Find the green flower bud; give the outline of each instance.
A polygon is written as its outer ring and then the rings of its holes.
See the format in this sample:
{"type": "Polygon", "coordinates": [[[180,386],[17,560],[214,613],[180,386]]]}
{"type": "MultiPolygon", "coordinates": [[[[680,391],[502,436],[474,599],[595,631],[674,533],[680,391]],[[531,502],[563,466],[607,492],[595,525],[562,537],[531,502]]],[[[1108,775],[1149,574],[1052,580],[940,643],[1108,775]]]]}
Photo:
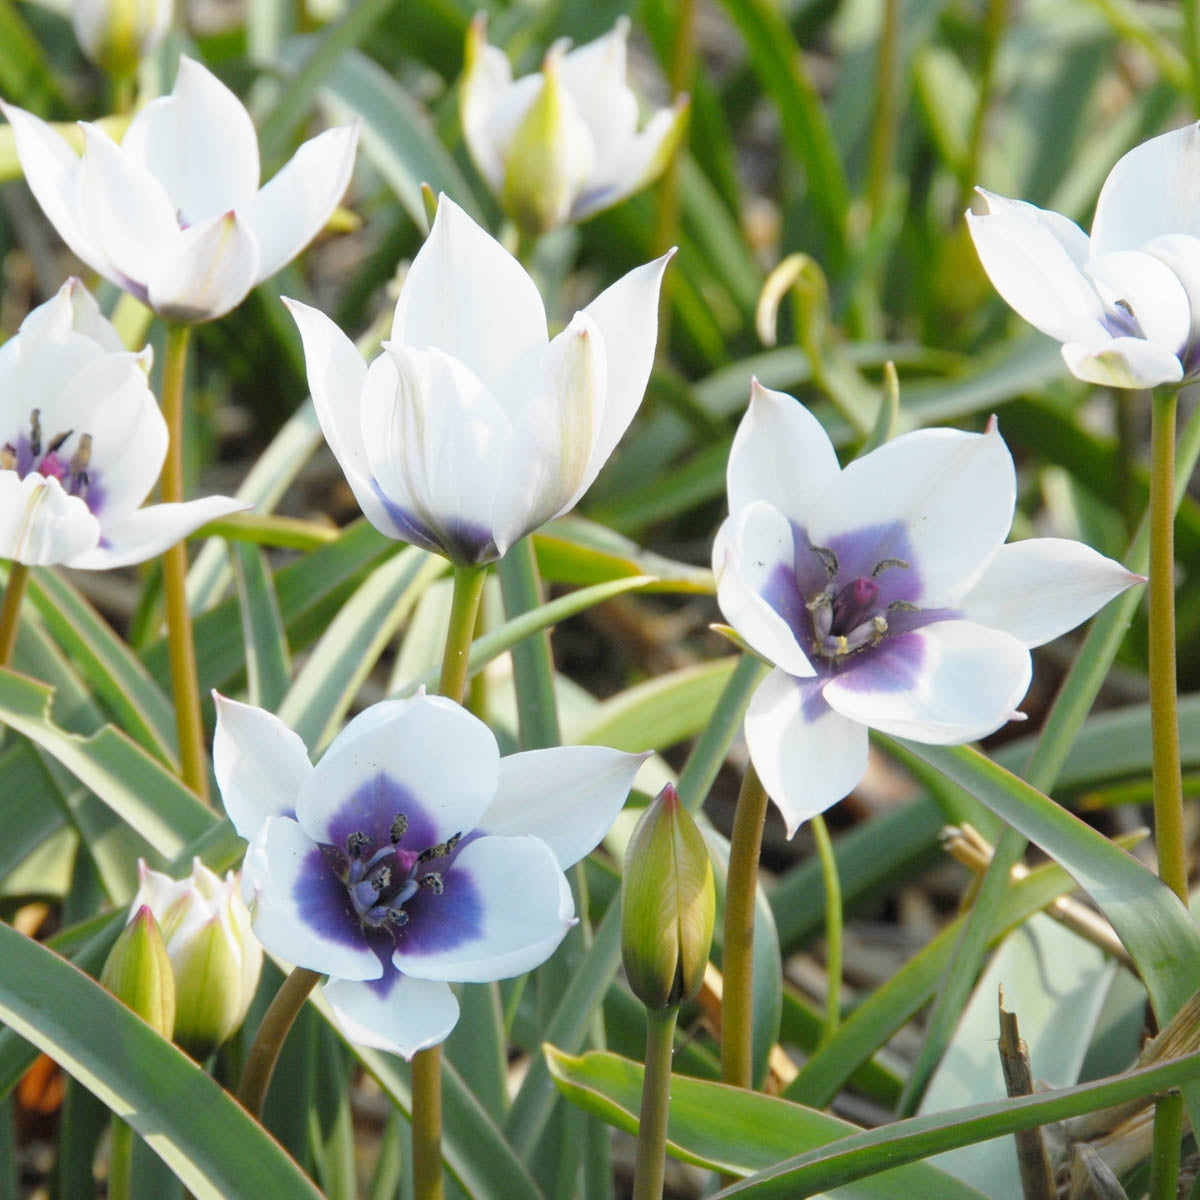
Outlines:
{"type": "Polygon", "coordinates": [[[170,25],[172,14],[172,0],[75,0],[71,17],[77,40],[87,57],[115,78],[129,75],[136,70],[141,60],[153,52],[162,41],[170,25]]]}
{"type": "Polygon", "coordinates": [[[176,1003],[174,1040],[196,1059],[203,1061],[241,1026],[256,989],[262,962],[262,949],[250,926],[250,917],[240,892],[240,878],[232,871],[222,880],[195,858],[190,879],[178,881],[140,865],[140,887],[134,905],[147,904],[158,919],[174,976],[176,1003]]]}
{"type": "Polygon", "coordinates": [[[175,1018],[175,983],[166,947],[157,922],[149,906],[142,905],[135,908],[131,919],[115,942],[105,963],[100,978],[101,984],[166,1038],[172,1038],[175,1018]]]}
{"type": "Polygon", "coordinates": [[[715,891],[712,865],[706,845],[691,815],[681,806],[674,787],[667,784],[645,812],[635,828],[627,850],[622,888],[622,954],[626,974],[633,992],[651,1009],[671,1008],[693,998],[699,990],[710,951],[715,913],[715,891]]]}

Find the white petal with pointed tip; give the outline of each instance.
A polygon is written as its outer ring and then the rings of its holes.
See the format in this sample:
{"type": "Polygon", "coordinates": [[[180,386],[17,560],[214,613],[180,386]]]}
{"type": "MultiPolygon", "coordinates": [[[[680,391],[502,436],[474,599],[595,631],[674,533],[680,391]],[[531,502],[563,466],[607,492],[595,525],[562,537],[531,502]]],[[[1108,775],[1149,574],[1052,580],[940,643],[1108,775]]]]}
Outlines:
{"type": "Polygon", "coordinates": [[[572,96],[589,131],[595,148],[597,172],[608,174],[612,161],[635,134],[638,115],[637,99],[626,83],[629,18],[621,17],[610,32],[565,54],[561,66],[561,82],[572,96]]]}
{"type": "Polygon", "coordinates": [[[1111,599],[1143,579],[1084,544],[1068,539],[1035,538],[1004,545],[960,605],[965,619],[1010,633],[1028,647],[1035,647],[1062,635],[1090,617],[1111,599]]]}
{"type": "Polygon", "coordinates": [[[902,435],[849,464],[825,490],[806,529],[813,544],[827,546],[841,534],[857,534],[876,528],[882,532],[871,558],[877,563],[888,557],[902,557],[920,575],[921,595],[913,600],[925,608],[953,605],[970,588],[1009,533],[1015,504],[1015,473],[1010,452],[996,431],[980,435],[936,428],[902,435]],[[902,543],[893,537],[897,523],[901,524],[902,543]]]}
{"type": "Polygon", "coordinates": [[[1031,661],[1027,648],[1010,634],[960,619],[926,625],[913,632],[891,638],[824,684],[823,694],[828,705],[844,716],[885,733],[933,744],[954,744],[982,738],[1012,718],[1031,681],[1031,661]]]}
{"type": "Polygon", "coordinates": [[[189,227],[175,236],[168,255],[157,264],[148,278],[148,302],[160,314],[173,320],[192,321],[214,319],[230,311],[243,300],[258,276],[259,252],[252,230],[232,212],[189,227]]]}
{"type": "Polygon", "coordinates": [[[290,160],[240,211],[253,231],[259,247],[259,261],[256,282],[269,278],[301,252],[322,230],[345,193],[353,168],[359,130],[357,123],[328,130],[304,143],[290,160]]]}
{"type": "Polygon", "coordinates": [[[35,471],[19,479],[15,470],[0,471],[0,557],[12,559],[29,566],[39,566],[70,562],[94,546],[100,535],[100,525],[81,499],[66,494],[56,478],[45,479],[35,471]]]}
{"type": "Polygon", "coordinates": [[[366,943],[341,881],[334,876],[326,859],[297,823],[283,816],[270,819],[256,840],[253,928],[266,950],[296,965],[345,979],[359,980],[380,978],[382,963],[366,943]],[[320,928],[312,910],[319,904],[325,928],[320,928]],[[334,903],[339,894],[346,912],[338,914],[334,903]]]}
{"type": "Polygon", "coordinates": [[[723,523],[714,542],[713,570],[717,580],[717,601],[726,619],[757,654],[794,676],[811,676],[815,672],[795,632],[810,620],[795,585],[794,532],[785,515],[761,500],[738,510],[723,523]]]}
{"type": "Polygon", "coordinates": [[[321,988],[348,1039],[360,1045],[395,1053],[409,1060],[417,1052],[443,1042],[456,1025],[459,1014],[459,1003],[447,983],[412,978],[392,969],[384,979],[377,982],[330,981],[321,988]]]}
{"type": "Polygon", "coordinates": [[[481,903],[479,935],[444,949],[423,947],[415,952],[415,935],[399,940],[393,961],[402,972],[421,978],[468,982],[486,982],[518,975],[543,963],[559,944],[573,923],[574,911],[569,886],[552,851],[539,837],[491,837],[471,842],[461,850],[445,879],[446,892],[429,904],[429,917],[435,917],[434,906],[448,901],[456,876],[467,875],[481,903]]]}
{"type": "Polygon", "coordinates": [[[799,526],[805,527],[823,491],[840,472],[836,453],[822,426],[806,407],[787,394],[763,387],[753,379],[749,406],[739,425],[731,449],[726,473],[730,513],[756,501],[763,500],[799,526]]]}
{"type": "Polygon", "coordinates": [[[983,268],[1004,300],[1023,318],[1056,340],[1093,341],[1104,335],[1104,307],[1083,272],[1080,251],[1086,244],[1086,235],[1071,224],[1071,234],[1065,234],[1066,218],[1022,202],[1012,200],[979,190],[990,209],[986,214],[966,213],[968,226],[983,268]]]}
{"type": "Polygon", "coordinates": [[[393,319],[392,342],[416,349],[437,348],[463,363],[495,394],[514,392],[527,382],[513,369],[533,350],[548,344],[546,316],[537,287],[515,258],[443,193],[429,237],[415,257],[401,290],[393,319]]]}
{"type": "Polygon", "coordinates": [[[384,773],[401,786],[424,808],[434,826],[436,840],[443,840],[457,832],[472,831],[495,794],[499,759],[497,744],[488,727],[459,707],[435,702],[435,698],[420,696],[406,701],[390,702],[383,711],[376,705],[371,722],[335,740],[304,785],[296,804],[298,821],[316,842],[341,844],[334,827],[347,802],[361,787],[384,773]]]}
{"type": "Polygon", "coordinates": [[[534,834],[546,843],[564,869],[579,861],[601,841],[618,816],[645,755],[634,755],[599,746],[571,746],[529,751],[501,758],[497,794],[476,827],[482,834],[512,836],[534,834]]]}
{"type": "Polygon", "coordinates": [[[313,769],[302,740],[274,715],[260,708],[229,699],[213,691],[217,719],[213,745],[214,767],[224,807],[240,837],[249,841],[255,838],[269,818],[279,816],[294,817],[296,799],[301,787],[313,769]]]}
{"type": "Polygon", "coordinates": [[[860,780],[867,766],[868,738],[866,727],[831,710],[821,697],[819,681],[798,680],[776,668],[756,690],[746,714],[745,733],[751,759],[767,793],[782,814],[790,838],[802,823],[832,806],[850,792],[860,780]]]}
{"type": "Polygon", "coordinates": [[[153,557],[208,522],[250,508],[246,502],[228,497],[212,496],[186,502],[152,505],[137,510],[112,524],[104,526],[100,544],[69,559],[69,565],[79,569],[106,569],[141,562],[153,557]]]}

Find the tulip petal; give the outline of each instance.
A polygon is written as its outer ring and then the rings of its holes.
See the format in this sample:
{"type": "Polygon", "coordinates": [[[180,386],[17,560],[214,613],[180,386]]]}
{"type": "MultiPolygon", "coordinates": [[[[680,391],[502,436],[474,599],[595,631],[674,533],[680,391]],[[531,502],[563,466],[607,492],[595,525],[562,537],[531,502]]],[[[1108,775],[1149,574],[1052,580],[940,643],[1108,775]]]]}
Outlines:
{"type": "Polygon", "coordinates": [[[960,605],[965,620],[1007,632],[1030,648],[1057,638],[1082,623],[1118,594],[1145,580],[1084,544],[1069,539],[1035,538],[1004,545],[960,605]]]}
{"type": "Polygon", "coordinates": [[[713,568],[717,581],[718,604],[726,619],[754,651],[792,676],[807,677],[815,674],[801,639],[803,630],[811,629],[811,621],[795,579],[795,534],[785,515],[761,501],[739,509],[722,524],[714,543],[713,568]]]}
{"type": "Polygon", "coordinates": [[[168,251],[149,274],[148,301],[162,317],[179,321],[201,321],[220,317],[238,305],[245,297],[257,278],[259,255],[253,233],[233,211],[192,226],[176,234],[168,251]]]}
{"type": "Polygon", "coordinates": [[[401,289],[393,321],[392,342],[416,350],[436,348],[467,366],[494,396],[524,396],[530,354],[540,354],[548,342],[545,312],[534,282],[515,259],[450,198],[442,194],[430,235],[416,256],[401,289]]]}
{"type": "Polygon", "coordinates": [[[856,787],[867,767],[868,739],[866,727],[831,710],[821,697],[819,681],[798,680],[776,668],[756,690],[746,714],[745,733],[751,759],[765,789],[782,814],[789,839],[803,822],[829,808],[856,787]]]}
{"type": "Polygon", "coordinates": [[[578,312],[569,326],[550,343],[542,369],[542,381],[531,384],[533,393],[518,415],[500,472],[492,519],[496,549],[501,554],[520,537],[573,507],[593,480],[589,475],[591,452],[602,426],[606,389],[606,349],[600,332],[586,315],[578,312]]]}
{"type": "Polygon", "coordinates": [[[240,214],[252,229],[260,248],[256,284],[272,276],[310,243],[322,230],[345,193],[353,169],[360,125],[356,123],[328,130],[303,144],[288,163],[247,203],[240,214]]]}
{"type": "Polygon", "coordinates": [[[255,846],[261,851],[254,880],[253,929],[265,948],[273,954],[311,970],[351,980],[378,979],[382,974],[381,960],[369,946],[344,884],[327,852],[310,840],[297,823],[283,816],[269,820],[255,846]]]}
{"type": "Polygon", "coordinates": [[[8,558],[29,566],[49,565],[72,561],[95,545],[100,536],[100,524],[82,500],[65,492],[56,478],[46,478],[34,471],[20,479],[14,470],[0,471],[0,558],[8,558]]]}
{"type": "Polygon", "coordinates": [[[1142,142],[1124,155],[1111,170],[1098,197],[1091,235],[1092,252],[1096,255],[1138,248],[1162,234],[1187,234],[1200,237],[1200,128],[1195,123],[1142,142]]]}
{"type": "Polygon", "coordinates": [[[325,984],[321,990],[329,1002],[346,1037],[356,1044],[386,1051],[411,1059],[415,1053],[444,1041],[456,1024],[459,1016],[459,1003],[447,983],[408,977],[388,963],[381,979],[363,982],[335,979],[325,984]]]}
{"type": "Polygon", "coordinates": [[[496,796],[476,825],[479,834],[513,836],[534,834],[549,846],[563,870],[581,859],[603,839],[620,812],[645,755],[628,754],[601,746],[571,746],[529,751],[501,758],[496,796]]]}
{"type": "Polygon", "coordinates": [[[136,160],[119,148],[105,132],[93,125],[83,124],[85,147],[79,184],[81,215],[87,238],[98,247],[117,273],[118,282],[143,300],[147,297],[148,281],[172,252],[180,230],[176,210],[162,185],[136,160]]]}
{"type": "Polygon", "coordinates": [[[1181,382],[1184,374],[1182,363],[1172,349],[1135,337],[1119,337],[1096,344],[1065,343],[1061,348],[1063,358],[1071,372],[1079,379],[1105,386],[1125,388],[1151,388],[1164,384],[1181,382]]]}
{"type": "Polygon", "coordinates": [[[497,557],[492,523],[499,477],[510,442],[511,430],[507,416],[482,382],[463,363],[436,349],[420,351],[385,343],[386,354],[371,364],[363,392],[361,411],[363,441],[378,497],[389,506],[389,516],[400,526],[406,518],[418,533],[429,531],[433,547],[457,562],[478,563],[497,557]]]}
{"type": "Polygon", "coordinates": [[[484,982],[517,975],[542,963],[555,949],[575,920],[569,886],[551,849],[538,837],[487,837],[465,844],[444,876],[444,890],[441,896],[423,888],[404,906],[411,919],[399,939],[393,961],[400,970],[420,978],[484,982]]]}
{"type": "Polygon", "coordinates": [[[933,744],[963,743],[984,736],[1019,714],[1015,712],[1031,680],[1031,659],[1025,646],[1010,634],[962,620],[940,621],[887,640],[857,661],[851,659],[843,670],[825,683],[823,693],[826,703],[844,716],[885,733],[933,744]]]}
{"type": "Polygon", "coordinates": [[[203,65],[185,55],[180,58],[178,72],[172,94],[154,99],[133,119],[122,141],[122,150],[160,183],[183,227],[199,223],[250,203],[258,189],[260,171],[257,137],[250,116],[238,98],[203,65]]]}
{"type": "Polygon", "coordinates": [[[837,545],[846,579],[872,576],[877,564],[896,557],[910,565],[903,577],[904,599],[928,609],[955,604],[975,582],[1010,530],[1015,501],[1015,475],[1011,454],[995,429],[981,436],[948,429],[919,430],[896,438],[848,465],[826,488],[806,531],[815,546],[837,545]]]}
{"type": "MultiPolygon", "coordinates": [[[[1185,291],[1191,316],[1187,341],[1193,355],[1200,344],[1200,238],[1182,234],[1168,234],[1153,239],[1142,247],[1143,251],[1162,261],[1176,277],[1185,291]]],[[[1184,373],[1189,373],[1195,366],[1190,362],[1184,373]]]]}
{"type": "Polygon", "coordinates": [[[433,697],[420,696],[373,706],[371,721],[349,727],[353,734],[335,740],[301,790],[296,802],[297,819],[313,841],[344,847],[351,833],[364,832],[380,847],[388,844],[393,817],[402,813],[408,818],[403,848],[421,850],[473,829],[495,794],[499,757],[496,741],[487,726],[456,705],[433,697]]]}
{"type": "Polygon", "coordinates": [[[600,331],[606,351],[606,388],[601,425],[592,448],[585,488],[594,480],[630,424],[642,401],[654,359],[658,327],[657,313],[663,273],[674,254],[673,250],[652,262],[633,269],[606,289],[582,311],[600,331]]]}
{"type": "Polygon", "coordinates": [[[12,127],[22,171],[34,196],[59,235],[77,257],[110,280],[120,283],[120,278],[111,262],[87,231],[79,206],[79,183],[82,167],[80,156],[49,124],[20,108],[0,101],[0,107],[12,127]]]}
{"type": "Polygon", "coordinates": [[[1087,239],[1080,229],[1061,215],[977,189],[989,209],[984,214],[966,213],[968,226],[982,265],[999,294],[1027,322],[1059,341],[1094,341],[1105,334],[1103,304],[1080,268],[1086,259],[1087,239]]]}
{"type": "Polygon", "coordinates": [[[806,407],[787,394],[766,388],[753,378],[749,408],[740,423],[731,448],[726,474],[731,514],[756,501],[764,501],[796,524],[805,527],[823,491],[840,472],[837,455],[822,426],[806,407]]]}
{"type": "Polygon", "coordinates": [[[627,46],[630,24],[628,17],[621,16],[610,32],[566,54],[561,63],[561,81],[572,97],[590,133],[595,150],[597,175],[610,175],[612,163],[634,136],[637,124],[638,108],[636,97],[627,84],[627,46]]]}
{"type": "Polygon", "coordinates": [[[157,555],[208,522],[250,508],[246,502],[229,497],[211,496],[186,502],[151,505],[137,510],[111,524],[105,524],[99,544],[71,558],[68,565],[78,569],[108,569],[145,561],[157,555]]]}
{"type": "Polygon", "coordinates": [[[255,706],[240,703],[213,691],[217,719],[213,745],[213,761],[223,805],[240,837],[250,841],[255,839],[268,819],[279,816],[295,819],[295,801],[301,787],[313,769],[302,740],[274,715],[255,706]]]}
{"type": "Polygon", "coordinates": [[[1115,308],[1121,316],[1127,315],[1136,328],[1122,332],[1136,333],[1179,354],[1190,335],[1191,315],[1187,293],[1178,277],[1167,265],[1154,255],[1139,250],[1116,252],[1093,258],[1085,269],[1110,309],[1115,308]]]}
{"type": "Polygon", "coordinates": [[[468,29],[464,72],[460,86],[460,113],[464,135],[473,161],[492,190],[498,192],[502,186],[504,173],[501,145],[494,136],[491,126],[492,115],[512,83],[511,69],[506,54],[486,42],[486,14],[479,13],[468,29]]]}

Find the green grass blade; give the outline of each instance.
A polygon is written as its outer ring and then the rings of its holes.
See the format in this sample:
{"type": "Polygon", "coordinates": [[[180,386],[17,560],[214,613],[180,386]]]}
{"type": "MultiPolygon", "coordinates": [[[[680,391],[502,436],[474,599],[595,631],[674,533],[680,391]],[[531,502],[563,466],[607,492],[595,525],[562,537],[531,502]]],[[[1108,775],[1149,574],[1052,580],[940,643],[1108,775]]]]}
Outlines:
{"type": "Polygon", "coordinates": [[[248,683],[248,702],[275,712],[291,683],[290,655],[273,581],[264,555],[256,546],[245,543],[235,543],[231,548],[234,566],[236,590],[241,611],[248,683]]]}

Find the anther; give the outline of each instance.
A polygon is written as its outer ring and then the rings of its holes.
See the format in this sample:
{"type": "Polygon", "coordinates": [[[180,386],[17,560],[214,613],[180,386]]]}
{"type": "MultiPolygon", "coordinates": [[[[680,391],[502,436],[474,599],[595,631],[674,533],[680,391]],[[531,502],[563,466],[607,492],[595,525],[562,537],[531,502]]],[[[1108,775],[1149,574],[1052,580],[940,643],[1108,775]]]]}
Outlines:
{"type": "Polygon", "coordinates": [[[877,577],[885,570],[889,568],[895,567],[903,569],[909,569],[910,564],[906,561],[896,557],[887,557],[877,563],[872,572],[872,577],[877,577]]]}
{"type": "Polygon", "coordinates": [[[444,887],[443,879],[440,874],[436,872],[430,872],[420,877],[419,882],[421,887],[431,891],[436,895],[443,895],[444,887]]]}
{"type": "Polygon", "coordinates": [[[398,927],[404,927],[409,921],[409,916],[403,909],[395,908],[389,908],[387,911],[387,919],[393,924],[398,927]]]}
{"type": "Polygon", "coordinates": [[[68,430],[58,434],[52,439],[47,448],[47,454],[53,454],[57,452],[74,431],[68,430]]]}
{"type": "Polygon", "coordinates": [[[406,814],[401,813],[397,813],[392,820],[389,833],[390,840],[393,845],[398,844],[403,838],[407,832],[408,822],[406,814]]]}
{"type": "Polygon", "coordinates": [[[904,600],[895,600],[889,603],[887,607],[888,611],[904,611],[913,612],[920,611],[919,607],[916,605],[904,600]]]}
{"type": "Polygon", "coordinates": [[[839,563],[836,554],[831,549],[812,545],[811,550],[821,558],[829,579],[831,580],[835,579],[839,571],[839,563]]]}
{"type": "Polygon", "coordinates": [[[17,461],[16,448],[10,443],[5,443],[0,450],[0,469],[9,470],[14,470],[17,466],[17,461]]]}
{"type": "Polygon", "coordinates": [[[31,413],[30,420],[30,449],[35,460],[41,456],[41,441],[40,408],[34,408],[31,413]]]}
{"type": "MultiPolygon", "coordinates": [[[[68,467],[69,474],[75,479],[81,481],[86,487],[87,477],[87,469],[90,463],[92,443],[92,435],[85,433],[80,436],[78,448],[69,460],[68,467]]],[[[52,446],[51,451],[56,447],[52,446]]]]}
{"type": "Polygon", "coordinates": [[[353,859],[359,858],[365,850],[374,844],[374,839],[364,832],[354,832],[348,836],[346,844],[349,856],[353,859]]]}
{"type": "Polygon", "coordinates": [[[371,882],[377,893],[381,893],[389,887],[391,883],[391,869],[386,865],[382,865],[376,872],[372,878],[371,882]]]}

